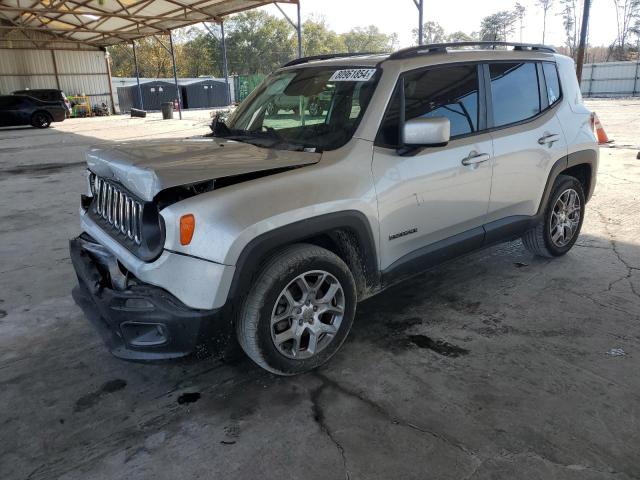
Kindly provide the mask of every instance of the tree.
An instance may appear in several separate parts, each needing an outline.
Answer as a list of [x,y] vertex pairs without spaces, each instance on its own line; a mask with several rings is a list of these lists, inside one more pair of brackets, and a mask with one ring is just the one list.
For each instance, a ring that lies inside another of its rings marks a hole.
[[[295,31],[285,19],[271,15],[263,11],[254,10],[233,15],[225,21],[226,41],[230,74],[268,74],[297,55],[297,36]],[[323,17],[311,17],[303,25],[303,44],[306,55],[340,52],[391,51],[397,47],[397,34],[385,34],[374,26],[353,29],[346,33],[338,34],[330,29]],[[174,41],[177,71],[180,77],[223,76],[220,28],[212,24],[209,30],[199,26],[192,26],[174,31]],[[165,78],[173,76],[171,56],[155,37],[147,37],[135,41],[140,76]],[[113,76],[135,76],[135,72],[132,49],[130,43],[109,47]],[[169,42],[167,36],[158,36],[167,47]]]
[[453,33],[445,35],[445,41],[450,43],[455,42],[468,42],[476,40],[477,34],[475,37],[473,33],[469,35],[462,31],[453,32]]
[[562,10],[560,14],[563,20],[563,25],[565,32],[565,45],[570,56],[575,59],[575,55],[577,46],[578,31],[577,20],[577,7],[576,0],[560,0],[560,4],[562,5]]
[[545,42],[546,32],[546,24],[547,14],[549,10],[553,4],[553,0],[536,0],[536,5],[543,9],[543,25],[542,40],[542,44],[546,43]]
[[640,0],[613,0],[616,10],[616,19],[617,35],[611,50],[615,60],[628,60],[627,52],[630,46],[630,39],[633,35],[637,36],[640,32]]
[[[184,32],[183,36],[179,37],[176,42],[176,51],[178,75],[182,77],[191,77],[208,76],[223,77],[223,71],[221,51],[221,42],[219,38],[208,33],[198,28],[192,27]],[[212,30],[217,29],[217,26],[211,26]]]
[[[423,24],[423,35],[424,43],[428,44],[435,43],[441,43],[445,41],[445,32],[443,28],[437,22],[429,21]],[[417,28],[413,28],[412,32],[415,44],[417,45],[419,42],[418,35],[419,33]]]
[[395,49],[397,42],[397,38],[396,34],[388,35],[382,32],[374,24],[367,27],[357,27],[346,33],[340,35],[344,43],[347,52],[353,53],[360,52],[380,52],[391,51]]
[[342,52],[346,50],[344,39],[333,31],[328,28],[324,16],[317,18],[312,18],[304,22],[302,31],[303,39],[303,43],[305,55],[315,55],[327,53],[333,53]]
[[[160,42],[161,41],[168,46],[168,36],[158,36],[158,39],[151,37],[145,37],[136,41],[136,51],[138,59],[139,72],[141,77],[167,77],[172,76],[172,61],[170,56]],[[123,44],[108,48],[112,59],[112,72],[114,76],[135,76],[135,70],[131,45]]]
[[516,3],[514,9],[514,14],[519,21],[520,26],[519,27],[520,33],[519,37],[519,41],[522,42],[523,37],[524,19],[526,11],[526,8],[521,4],[517,2]]
[[253,10],[235,15],[225,22],[225,30],[229,32],[227,38],[227,45],[229,68],[229,72],[241,74],[268,73],[296,56],[296,46],[295,31],[285,19],[275,17],[263,11]]
[[515,11],[504,10],[482,18],[480,36],[483,41],[506,41],[509,35],[513,33],[514,29],[514,25],[518,18]]

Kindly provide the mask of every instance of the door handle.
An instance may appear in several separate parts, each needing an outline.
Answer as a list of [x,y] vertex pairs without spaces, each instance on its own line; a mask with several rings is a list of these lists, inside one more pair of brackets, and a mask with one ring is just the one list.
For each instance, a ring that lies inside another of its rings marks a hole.
[[473,165],[485,162],[490,159],[490,155],[486,153],[478,153],[472,152],[466,157],[462,159],[462,164],[466,166]]
[[560,136],[557,134],[546,134],[537,140],[540,145],[544,145],[547,144],[552,145],[552,144],[560,139]]

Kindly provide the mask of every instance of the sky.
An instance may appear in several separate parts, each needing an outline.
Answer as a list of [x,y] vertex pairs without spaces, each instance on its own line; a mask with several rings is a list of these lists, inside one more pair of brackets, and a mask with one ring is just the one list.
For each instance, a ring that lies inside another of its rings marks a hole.
[[[342,33],[359,26],[375,25],[382,31],[389,34],[394,32],[398,33],[400,48],[413,45],[412,29],[417,28],[418,20],[417,9],[412,0],[300,0],[303,21],[310,15],[323,15],[332,30]],[[501,10],[512,10],[516,2],[512,0],[448,0],[444,1],[424,0],[424,21],[435,21],[443,27],[446,33],[450,33],[461,30],[467,33],[479,30],[480,22],[483,17]],[[589,39],[590,45],[610,45],[616,37],[616,18],[613,0],[592,0]],[[535,0],[519,0],[526,9],[522,41],[529,43],[540,43],[542,39],[543,16],[540,8],[535,5]],[[547,31],[545,43],[558,46],[564,44],[564,35],[559,0],[555,0],[547,15]],[[280,4],[290,17],[295,19],[296,6]],[[274,5],[262,8],[275,15],[282,15]],[[520,41],[520,30],[516,27],[516,31],[509,40]],[[577,0],[581,5],[583,0]]]

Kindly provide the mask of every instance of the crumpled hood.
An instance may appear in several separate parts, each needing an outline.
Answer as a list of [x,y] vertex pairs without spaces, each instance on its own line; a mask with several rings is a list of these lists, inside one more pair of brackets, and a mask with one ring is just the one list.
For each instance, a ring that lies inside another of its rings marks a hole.
[[150,201],[161,191],[167,188],[226,177],[261,171],[314,164],[320,160],[321,154],[305,152],[270,149],[239,142],[217,138],[202,138],[159,140],[148,142],[126,142],[106,148],[92,148],[87,154],[87,164],[89,169],[98,176],[117,181],[143,200]]

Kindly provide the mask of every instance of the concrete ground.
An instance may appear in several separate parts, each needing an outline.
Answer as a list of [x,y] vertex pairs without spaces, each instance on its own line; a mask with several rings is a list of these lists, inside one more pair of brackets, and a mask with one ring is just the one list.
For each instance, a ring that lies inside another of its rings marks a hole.
[[48,130],[0,129],[0,479],[7,479],[300,479],[628,479],[640,477],[640,165],[639,158],[640,100],[589,100],[618,148],[602,148],[597,190],[588,207],[581,237],[571,253],[554,261],[531,257],[518,242],[502,245],[448,264],[360,304],[350,339],[330,363],[317,372],[293,378],[276,378],[243,359],[231,365],[212,360],[152,365],[127,363],[111,357],[69,296],[75,280],[67,253],[67,239],[78,233],[77,209],[84,182],[82,160],[88,145],[116,140],[180,137],[206,132],[207,112],[188,113],[182,122],[119,117],[69,120]]

